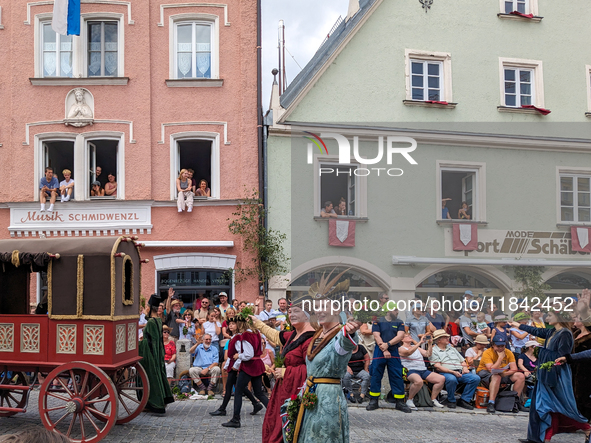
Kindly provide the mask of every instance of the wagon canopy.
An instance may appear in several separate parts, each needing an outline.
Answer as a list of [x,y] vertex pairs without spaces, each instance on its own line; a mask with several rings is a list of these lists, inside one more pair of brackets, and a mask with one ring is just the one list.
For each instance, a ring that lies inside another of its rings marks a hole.
[[137,317],[139,309],[140,283],[140,258],[139,251],[134,241],[130,237],[19,239],[0,240],[0,314],[28,314],[28,303],[31,284],[30,273],[43,271],[47,272],[49,317],[57,319],[108,319],[112,320]]

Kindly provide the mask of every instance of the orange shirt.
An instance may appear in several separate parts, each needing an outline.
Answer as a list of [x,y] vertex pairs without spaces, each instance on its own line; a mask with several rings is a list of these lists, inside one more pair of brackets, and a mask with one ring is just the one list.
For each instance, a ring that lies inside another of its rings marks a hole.
[[[478,366],[477,372],[484,370],[488,370],[485,364],[495,364],[498,359],[498,355],[492,347],[484,351],[484,352],[481,358],[479,368]],[[511,351],[506,349],[504,358],[501,364],[500,368],[504,368],[512,362],[515,363],[515,356]]]

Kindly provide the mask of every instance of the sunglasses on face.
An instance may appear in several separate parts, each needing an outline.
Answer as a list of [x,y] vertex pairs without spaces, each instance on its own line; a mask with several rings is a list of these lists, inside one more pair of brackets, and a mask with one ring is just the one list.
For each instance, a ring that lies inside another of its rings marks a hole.
[[163,331],[163,334],[169,334],[169,332],[167,331]]

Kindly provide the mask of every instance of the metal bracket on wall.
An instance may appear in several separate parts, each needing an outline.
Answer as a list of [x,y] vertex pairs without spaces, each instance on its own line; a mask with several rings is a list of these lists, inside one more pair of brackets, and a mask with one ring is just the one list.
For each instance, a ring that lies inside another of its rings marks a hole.
[[427,13],[433,3],[433,0],[420,0],[418,1],[422,4],[422,8],[425,9],[426,14]]

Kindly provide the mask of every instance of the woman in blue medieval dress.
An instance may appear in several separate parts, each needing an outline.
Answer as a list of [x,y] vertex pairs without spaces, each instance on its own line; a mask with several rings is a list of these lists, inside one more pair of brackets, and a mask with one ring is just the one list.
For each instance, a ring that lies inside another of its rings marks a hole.
[[341,387],[340,381],[346,372],[348,363],[353,352],[357,346],[357,340],[355,333],[362,323],[351,319],[343,326],[339,320],[339,315],[331,315],[329,303],[329,310],[317,311],[318,321],[321,327],[314,336],[308,348],[306,361],[307,371],[306,392],[311,392],[317,395],[317,404],[313,409],[309,410],[300,409],[293,442],[302,443],[349,443],[349,423],[346,400]]
[[572,374],[570,367],[566,365],[556,366],[548,370],[540,368],[544,363],[552,362],[571,353],[574,346],[574,339],[570,327],[571,318],[568,312],[550,311],[545,320],[552,328],[548,329],[531,327],[514,322],[511,325],[537,337],[545,339],[545,344],[540,350],[538,357],[537,381],[532,395],[527,438],[518,440],[524,443],[541,443],[550,441],[553,435],[560,433],[574,432],[578,429],[588,432],[589,428],[586,418],[579,413],[574,396]]

